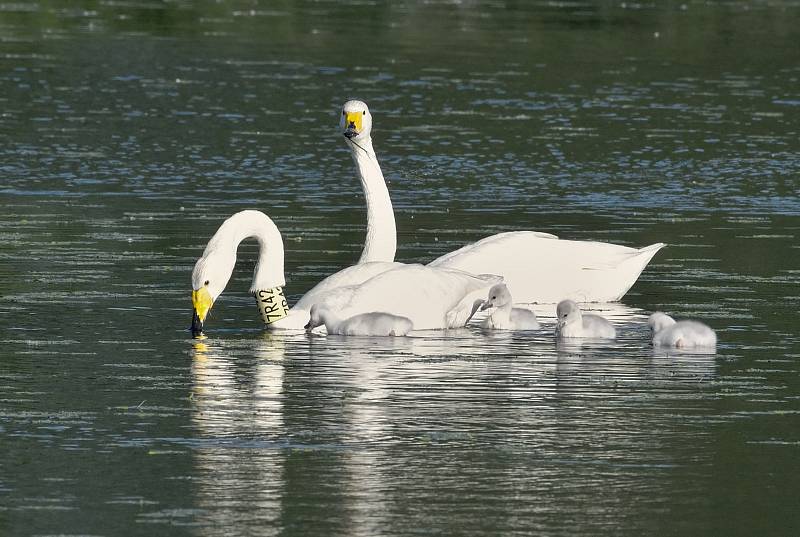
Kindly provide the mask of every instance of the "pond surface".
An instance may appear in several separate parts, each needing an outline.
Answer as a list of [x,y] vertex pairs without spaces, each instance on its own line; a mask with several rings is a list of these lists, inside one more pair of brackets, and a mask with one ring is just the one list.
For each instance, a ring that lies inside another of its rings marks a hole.
[[[349,535],[797,535],[800,530],[800,365],[800,5],[795,1],[658,3],[562,2],[152,2],[0,3],[0,535]],[[358,260],[364,234],[365,205],[350,156],[337,130],[339,106],[352,96],[368,101],[375,119],[373,138],[396,207],[401,261],[425,261],[494,232],[524,228],[633,246],[667,242],[620,304],[593,306],[618,326],[617,342],[555,345],[552,306],[536,306],[544,329],[529,333],[484,333],[477,327],[405,338],[353,338],[265,333],[248,290],[256,245],[244,244],[236,272],[207,325],[207,340],[190,339],[190,269],[223,218],[243,208],[261,208],[278,223],[287,245],[287,295],[292,302],[323,277]],[[719,332],[716,354],[658,353],[647,344],[646,316],[655,309],[704,320]]]

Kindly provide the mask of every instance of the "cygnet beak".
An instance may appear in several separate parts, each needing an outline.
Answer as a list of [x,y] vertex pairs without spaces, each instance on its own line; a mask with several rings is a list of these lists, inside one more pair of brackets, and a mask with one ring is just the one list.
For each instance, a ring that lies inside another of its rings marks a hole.
[[484,301],[480,309],[480,311],[484,311],[493,307],[493,304],[489,301]]

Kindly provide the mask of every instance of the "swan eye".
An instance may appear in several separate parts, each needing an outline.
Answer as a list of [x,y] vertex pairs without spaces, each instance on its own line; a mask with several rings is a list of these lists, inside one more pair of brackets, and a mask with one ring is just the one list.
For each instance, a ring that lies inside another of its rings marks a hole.
[[496,296],[494,296],[493,295],[492,300],[495,300],[496,298]]
[[342,111],[342,115],[345,116],[346,114],[346,113],[343,109]]
[[206,280],[204,283],[204,286],[208,286],[210,282],[208,281],[210,280]]
[[362,115],[366,115],[366,111],[362,111]]

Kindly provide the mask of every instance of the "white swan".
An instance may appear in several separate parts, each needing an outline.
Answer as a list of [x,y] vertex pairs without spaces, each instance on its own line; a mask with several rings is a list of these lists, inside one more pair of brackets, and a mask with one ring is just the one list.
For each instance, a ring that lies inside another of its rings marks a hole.
[[590,314],[583,314],[577,304],[571,300],[564,300],[559,302],[556,309],[557,323],[555,332],[558,339],[571,338],[593,338],[614,339],[616,336],[616,331],[613,325],[601,316]]
[[[666,244],[658,243],[639,249],[602,242],[563,240],[551,234],[531,231],[517,231],[492,235],[432,261],[429,266],[453,268],[476,274],[488,273],[502,275],[512,294],[518,302],[556,303],[565,297],[582,302],[609,302],[619,300],[632,286],[651,259]],[[371,135],[372,117],[366,104],[360,101],[348,101],[343,108],[344,134],[353,155],[374,225],[368,232],[367,245],[371,246],[378,241],[385,242],[388,247],[382,252],[365,252],[361,261],[392,261],[397,239],[389,239],[389,235],[396,235],[394,218],[386,185],[374,152]]]
[[463,327],[475,311],[474,302],[485,295],[491,286],[502,281],[501,277],[493,275],[472,275],[459,270],[429,267],[417,264],[408,264],[387,270],[359,284],[337,288],[321,297],[316,303],[320,311],[335,311],[338,319],[349,319],[358,315],[380,312],[409,319],[413,323],[413,330],[425,330]]
[[396,251],[396,227],[393,209],[387,186],[373,148],[370,135],[372,123],[372,117],[367,107],[359,101],[349,101],[343,105],[340,120],[340,128],[353,157],[367,205],[367,231],[363,250],[359,263],[378,261],[393,262]]
[[648,319],[648,324],[652,332],[653,345],[659,347],[691,348],[696,347],[716,347],[717,337],[713,329],[699,321],[687,320],[676,321],[668,315],[662,312],[655,312]]
[[506,284],[500,283],[492,287],[489,291],[488,297],[480,309],[484,310],[495,308],[493,312],[484,320],[483,327],[488,329],[505,330],[535,330],[541,327],[536,317],[535,313],[528,309],[520,308],[514,308],[512,296],[509,291]]
[[315,303],[310,312],[310,320],[306,328],[311,329],[324,324],[328,333],[333,334],[352,336],[406,336],[413,328],[413,322],[406,317],[380,312],[363,313],[343,320],[333,311],[327,309]]
[[284,252],[282,236],[272,220],[262,212],[254,210],[243,210],[225,220],[210,240],[203,254],[196,263],[192,275],[192,294],[193,308],[192,331],[195,335],[201,333],[208,312],[229,281],[236,261],[236,254],[239,244],[247,238],[256,238],[259,243],[259,254],[250,291],[256,296],[262,317],[269,329],[302,329],[308,324],[310,308],[315,302],[342,287],[357,285],[384,271],[404,265],[392,262],[365,262],[346,268],[324,279],[304,295],[293,307],[289,308],[283,295],[282,288],[285,284],[284,269]]

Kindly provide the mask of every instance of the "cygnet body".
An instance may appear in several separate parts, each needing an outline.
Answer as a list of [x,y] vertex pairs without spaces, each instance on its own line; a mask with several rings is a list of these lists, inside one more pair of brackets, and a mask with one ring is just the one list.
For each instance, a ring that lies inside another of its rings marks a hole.
[[506,285],[502,283],[494,285],[490,290],[487,299],[482,305],[481,310],[487,310],[494,307],[494,311],[484,320],[483,327],[488,329],[503,330],[535,330],[541,327],[534,313],[526,308],[513,308],[513,299]]
[[346,319],[340,319],[334,312],[314,304],[311,309],[309,323],[305,327],[309,330],[324,324],[328,333],[333,334],[351,336],[405,336],[414,328],[411,320],[405,317],[382,312],[374,312],[358,314]]
[[715,347],[717,340],[716,332],[708,326],[698,321],[688,320],[675,321],[672,317],[662,312],[654,312],[647,321],[653,336],[653,345],[659,347],[691,348],[696,347]]
[[614,339],[616,336],[616,331],[613,325],[608,321],[600,316],[592,314],[583,314],[577,304],[571,300],[564,300],[559,302],[556,309],[557,319],[557,323],[555,333],[558,338],[593,338]]

